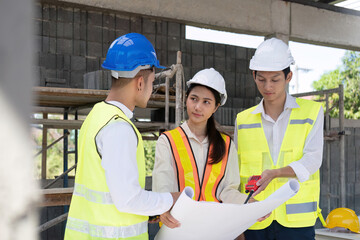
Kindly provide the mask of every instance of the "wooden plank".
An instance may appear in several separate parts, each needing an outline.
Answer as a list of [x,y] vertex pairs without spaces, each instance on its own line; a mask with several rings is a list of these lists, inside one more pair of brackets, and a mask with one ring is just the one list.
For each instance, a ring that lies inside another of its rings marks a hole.
[[43,199],[41,203],[40,202],[40,207],[57,206],[61,206],[70,205],[72,194],[74,189],[72,188],[54,188],[52,189],[44,189],[40,190],[40,193],[43,197]]
[[83,122],[83,120],[71,120],[53,119],[31,119],[31,123],[34,124],[40,124],[47,128],[64,129],[80,129],[81,126]]
[[[89,107],[92,105],[105,100],[110,90],[81,89],[73,88],[66,88],[44,87],[34,87],[33,92],[35,97],[35,101],[34,105],[38,106],[47,107],[64,107],[62,108],[72,107],[73,108],[86,106]],[[165,95],[159,94],[152,94],[150,98],[151,102],[149,103],[154,105],[154,107],[162,107],[161,103],[156,103],[157,101],[164,102],[165,100]],[[175,96],[170,96],[170,101],[175,102]]]

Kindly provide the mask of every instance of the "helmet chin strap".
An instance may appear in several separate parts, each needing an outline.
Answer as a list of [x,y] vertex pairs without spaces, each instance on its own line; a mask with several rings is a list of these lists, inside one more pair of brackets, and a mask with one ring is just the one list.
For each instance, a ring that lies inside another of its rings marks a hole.
[[150,65],[141,65],[131,71],[121,71],[111,70],[111,76],[117,79],[120,77],[123,78],[132,78],[136,76],[139,71],[145,69],[149,69],[150,67]]

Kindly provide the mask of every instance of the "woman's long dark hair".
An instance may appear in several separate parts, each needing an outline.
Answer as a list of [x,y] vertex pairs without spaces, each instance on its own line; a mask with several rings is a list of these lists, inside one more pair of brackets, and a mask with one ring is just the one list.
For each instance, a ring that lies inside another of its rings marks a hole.
[[[209,146],[212,146],[212,151],[210,154],[211,161],[210,164],[215,164],[221,161],[224,156],[226,151],[225,146],[225,142],[221,135],[221,132],[217,129],[216,125],[216,121],[214,117],[214,115],[213,115],[208,119],[207,124],[207,133],[209,144]],[[186,93],[186,98],[188,97],[193,88],[197,86],[201,86],[205,87],[210,90],[213,94],[215,98],[215,106],[216,106],[221,103],[220,102],[221,98],[220,99],[220,94],[215,90],[206,86],[198,84],[191,84],[188,89]]]

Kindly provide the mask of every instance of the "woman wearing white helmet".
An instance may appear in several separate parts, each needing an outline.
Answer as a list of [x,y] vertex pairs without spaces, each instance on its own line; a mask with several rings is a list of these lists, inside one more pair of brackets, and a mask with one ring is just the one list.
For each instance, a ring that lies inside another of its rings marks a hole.
[[[195,193],[194,200],[201,201],[244,203],[247,195],[239,193],[238,188],[240,179],[238,170],[237,153],[233,142],[228,135],[221,132],[216,128],[215,123],[214,115],[218,107],[225,104],[227,97],[224,78],[217,71],[212,68],[199,71],[192,79],[187,82],[188,89],[186,95],[186,101],[188,120],[179,127],[170,131],[163,133],[159,138],[156,146],[155,163],[153,174],[153,191],[161,192],[176,191],[182,191],[184,187],[189,186],[193,188]],[[168,221],[169,212],[161,215],[161,221],[165,223]]]

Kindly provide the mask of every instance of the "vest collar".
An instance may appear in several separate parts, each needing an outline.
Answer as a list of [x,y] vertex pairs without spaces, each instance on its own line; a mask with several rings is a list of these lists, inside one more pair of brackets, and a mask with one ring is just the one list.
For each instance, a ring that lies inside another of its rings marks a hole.
[[[296,98],[292,96],[288,93],[286,93],[286,99],[284,107],[284,111],[288,109],[298,108],[301,107],[297,104],[296,99]],[[261,113],[264,117],[265,114],[265,111],[263,105],[263,103],[264,99],[262,99],[260,103],[256,106],[255,110],[250,113],[255,114]]]
[[130,119],[133,117],[133,112],[129,109],[123,104],[117,101],[106,101],[106,103],[113,105],[121,109],[126,116],[127,117]]
[[208,144],[208,137],[207,135],[201,143],[196,136],[192,132],[189,127],[187,123],[187,121],[185,121],[181,126],[188,137],[190,140],[190,138],[194,139],[198,142],[202,144]]

